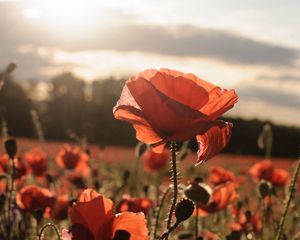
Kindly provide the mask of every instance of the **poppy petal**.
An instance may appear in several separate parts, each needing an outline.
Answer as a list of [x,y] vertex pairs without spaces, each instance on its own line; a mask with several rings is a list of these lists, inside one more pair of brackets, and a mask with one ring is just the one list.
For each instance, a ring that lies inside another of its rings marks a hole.
[[[111,200],[102,196],[95,191],[90,189],[86,189],[80,196],[79,199],[70,210],[69,213],[71,220],[72,224],[79,224],[83,225],[88,228],[88,229],[92,234],[95,239],[106,239],[110,234],[110,232],[106,230],[111,228],[112,221],[114,217],[113,204]],[[75,232],[73,235],[77,233]]]
[[226,184],[220,185],[214,190],[212,196],[212,200],[216,205],[216,209],[219,210],[226,208],[226,207],[238,198],[238,194],[236,192],[236,187],[235,183],[231,182]]
[[124,212],[124,213],[117,214],[113,222],[112,233],[113,233],[113,237],[118,230],[123,230],[127,231],[130,235],[130,240],[147,240],[148,234],[148,232],[146,224],[146,220],[143,213]]
[[211,126],[204,134],[196,136],[199,145],[199,149],[197,153],[198,157],[196,164],[196,165],[201,164],[211,158],[218,153],[226,146],[229,141],[231,134],[232,124],[228,122],[220,121],[216,121],[211,124]]

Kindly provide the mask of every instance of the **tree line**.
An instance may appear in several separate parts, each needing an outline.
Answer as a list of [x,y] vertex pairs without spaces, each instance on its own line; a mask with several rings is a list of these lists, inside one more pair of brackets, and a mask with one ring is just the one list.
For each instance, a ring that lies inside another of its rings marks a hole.
[[[30,100],[28,97],[37,82],[33,81],[26,82],[28,86],[26,91],[21,85],[19,81],[8,78],[0,91],[0,104],[1,122],[3,126],[3,118],[6,122],[10,135],[14,136],[36,138],[35,123],[32,118],[32,110],[37,113],[46,140],[70,140],[70,135],[75,134],[81,137],[85,137],[88,142],[101,145],[109,145],[132,146],[136,145],[135,133],[131,125],[114,119],[112,112],[113,107],[116,103],[120,96],[121,91],[125,83],[125,79],[105,79],[88,83],[70,73],[65,73],[55,77],[49,81],[49,89],[47,98],[42,100]],[[248,120],[240,118],[223,118],[230,121],[234,124],[232,136],[229,144],[223,152],[238,154],[264,155],[264,151],[258,148],[257,144],[257,140],[264,126],[265,122],[256,119]],[[296,127],[291,127],[278,125],[271,123],[273,135],[273,141],[272,156],[279,157],[298,157],[300,138],[300,129]],[[193,139],[190,145],[192,149],[196,149],[196,143]]]

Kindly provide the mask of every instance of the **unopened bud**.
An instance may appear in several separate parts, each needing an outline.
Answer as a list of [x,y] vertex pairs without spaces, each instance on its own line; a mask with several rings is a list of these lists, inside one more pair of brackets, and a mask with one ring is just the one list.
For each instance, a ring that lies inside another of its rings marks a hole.
[[177,222],[181,222],[186,220],[193,214],[194,210],[194,206],[193,202],[187,199],[184,199],[177,203],[175,210],[175,214],[177,221]]
[[16,140],[14,139],[9,139],[5,141],[5,148],[7,153],[11,159],[13,159],[17,152],[17,147]]
[[6,75],[8,75],[12,73],[15,69],[17,65],[15,64],[17,63],[12,62],[10,63],[9,64],[6,69],[5,72]]
[[259,184],[258,185],[258,192],[260,196],[260,197],[264,199],[266,197],[271,195],[272,193],[272,185],[271,183],[264,180],[261,180]]

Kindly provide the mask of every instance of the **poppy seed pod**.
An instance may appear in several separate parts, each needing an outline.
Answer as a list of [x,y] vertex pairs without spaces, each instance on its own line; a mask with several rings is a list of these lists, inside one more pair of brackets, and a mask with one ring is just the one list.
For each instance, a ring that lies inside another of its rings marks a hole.
[[12,158],[13,159],[17,152],[17,147],[16,140],[14,139],[9,139],[5,141],[5,149],[10,158]]
[[175,210],[175,214],[177,221],[177,222],[181,222],[186,220],[193,214],[194,210],[194,206],[193,202],[187,199],[184,199],[177,203]]
[[185,195],[190,199],[195,202],[198,202],[205,205],[208,203],[211,195],[205,185],[200,183],[200,184],[196,182],[192,182],[186,189],[185,191]]

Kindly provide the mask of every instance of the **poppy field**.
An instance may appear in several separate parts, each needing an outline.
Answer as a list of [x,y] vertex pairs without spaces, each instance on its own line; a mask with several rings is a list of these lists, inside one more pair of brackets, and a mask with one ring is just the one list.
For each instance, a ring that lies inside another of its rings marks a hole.
[[[116,119],[126,122],[134,128],[138,142],[135,148],[91,144],[73,134],[73,142],[46,141],[36,112],[32,114],[37,140],[9,136],[6,122],[3,117],[1,122],[0,191],[0,240],[38,239],[85,240],[155,240],[160,239],[211,240],[300,239],[300,217],[299,184],[300,159],[272,158],[272,143],[273,139],[271,126],[267,123],[258,137],[258,147],[265,151],[265,157],[221,153],[230,141],[234,125],[228,121],[220,120],[223,114],[233,108],[238,108],[238,96],[234,89],[225,90],[191,74],[163,68],[159,70],[149,69],[130,77],[126,82],[119,98],[111,112]],[[188,142],[195,138],[199,147],[197,152],[192,151]],[[14,70],[7,68],[7,74]]]

